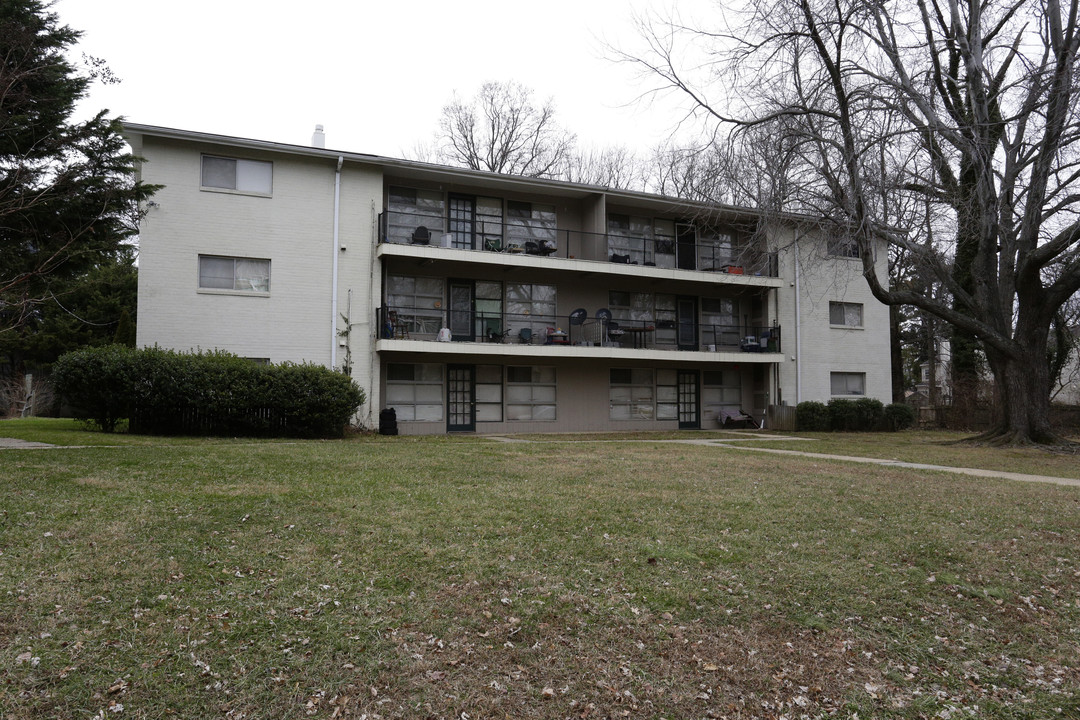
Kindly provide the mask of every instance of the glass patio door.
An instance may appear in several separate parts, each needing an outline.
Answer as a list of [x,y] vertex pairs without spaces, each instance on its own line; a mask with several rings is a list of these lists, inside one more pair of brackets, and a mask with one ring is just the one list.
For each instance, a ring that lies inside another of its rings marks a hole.
[[475,365],[448,365],[447,388],[447,432],[475,432],[476,416],[475,389]]
[[474,313],[474,285],[472,281],[451,280],[449,286],[448,326],[454,341],[474,341],[473,317]]
[[697,323],[697,303],[694,297],[678,297],[677,302],[677,345],[679,350],[698,350]]
[[449,221],[449,231],[452,237],[452,247],[462,249],[475,249],[475,219],[476,203],[474,198],[461,196],[450,196],[448,205]]
[[680,429],[696,429],[700,427],[699,371],[694,370],[679,370],[677,374],[678,420]]

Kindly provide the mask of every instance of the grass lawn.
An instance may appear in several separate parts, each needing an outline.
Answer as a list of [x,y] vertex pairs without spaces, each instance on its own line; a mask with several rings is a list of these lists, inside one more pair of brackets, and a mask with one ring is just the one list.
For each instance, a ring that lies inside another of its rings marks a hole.
[[1043,718],[1080,716],[1080,489],[742,452],[659,441],[504,443],[483,438],[358,438],[342,441],[205,441],[92,435],[58,421],[5,421],[0,436],[95,447],[0,452],[0,718],[596,718],[880,718]]

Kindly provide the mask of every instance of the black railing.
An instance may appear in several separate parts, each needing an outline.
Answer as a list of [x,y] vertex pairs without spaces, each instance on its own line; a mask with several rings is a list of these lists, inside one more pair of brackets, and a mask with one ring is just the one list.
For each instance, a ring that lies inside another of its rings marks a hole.
[[665,268],[720,272],[739,275],[779,277],[777,253],[766,253],[747,246],[736,247],[720,242],[678,242],[674,239],[560,229],[549,222],[529,219],[476,219],[468,221],[452,220],[439,215],[393,211],[385,211],[379,215],[380,243],[425,245],[478,251],[578,259]]
[[515,344],[620,347],[643,349],[725,352],[782,352],[780,326],[755,326],[672,319],[615,319],[602,313],[597,317],[588,317],[583,314],[558,315],[493,312],[431,308],[392,307],[377,309],[378,338],[454,342],[482,342]]

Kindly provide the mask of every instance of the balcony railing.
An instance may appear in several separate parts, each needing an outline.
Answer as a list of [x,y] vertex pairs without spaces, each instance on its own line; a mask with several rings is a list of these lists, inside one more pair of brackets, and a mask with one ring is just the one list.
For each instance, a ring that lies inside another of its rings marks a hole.
[[660,238],[610,233],[597,233],[557,228],[550,222],[525,218],[504,220],[498,219],[451,220],[440,215],[394,211],[385,211],[379,215],[380,242],[432,246],[487,252],[577,259],[677,269],[722,272],[731,274],[779,277],[777,253],[765,253],[749,247],[736,247],[720,242],[678,242],[673,238]]
[[511,344],[619,347],[641,349],[723,352],[782,352],[780,326],[754,326],[673,319],[645,319],[621,320],[604,317],[589,318],[578,314],[554,315],[499,313],[464,310],[406,307],[386,307],[377,309],[378,338],[455,342],[481,342]]

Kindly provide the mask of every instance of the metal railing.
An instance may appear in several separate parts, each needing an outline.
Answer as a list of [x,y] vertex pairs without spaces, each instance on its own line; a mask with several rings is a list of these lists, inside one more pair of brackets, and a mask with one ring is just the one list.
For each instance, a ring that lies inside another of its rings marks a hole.
[[376,325],[379,339],[393,339],[456,342],[482,342],[512,344],[620,347],[642,349],[723,352],[782,352],[780,327],[712,323],[673,319],[615,319],[604,316],[591,318],[580,315],[550,315],[411,307],[383,307],[377,309]]
[[452,220],[440,215],[387,210],[379,215],[379,243],[423,245],[476,251],[564,258],[677,269],[722,272],[731,274],[779,277],[777,253],[767,253],[748,246],[735,247],[719,242],[678,242],[674,239],[560,229],[550,222],[526,219],[485,219],[481,216],[469,221]]

